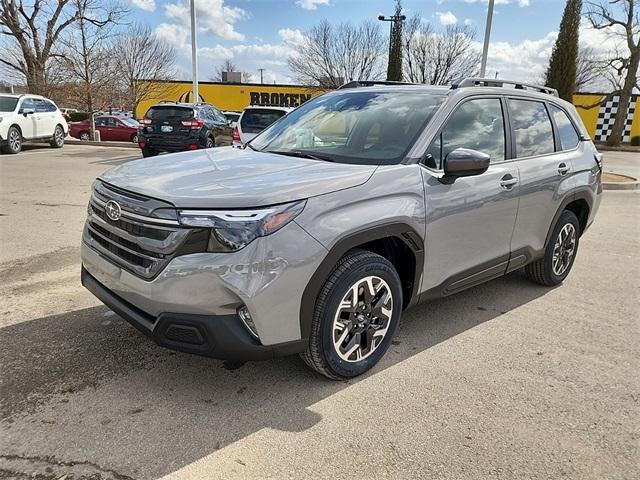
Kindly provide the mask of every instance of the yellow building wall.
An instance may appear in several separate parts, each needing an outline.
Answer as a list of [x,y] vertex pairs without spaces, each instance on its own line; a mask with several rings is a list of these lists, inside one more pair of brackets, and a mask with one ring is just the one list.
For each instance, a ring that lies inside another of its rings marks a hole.
[[[590,109],[581,108],[592,105],[600,101],[606,95],[600,94],[574,94],[573,99],[573,103],[581,118],[591,138],[595,137],[596,128],[598,117],[600,110],[600,106],[596,106]],[[631,130],[630,138],[632,139],[636,136],[640,136],[640,106],[637,101],[634,113]]]
[[[246,84],[216,83],[212,82],[200,82],[199,87],[200,101],[211,104],[221,110],[236,111],[241,111],[249,105],[266,105],[295,107],[307,100],[321,93],[321,90],[313,87],[284,85]],[[153,105],[161,101],[192,102],[192,84],[188,82],[159,82],[153,85],[155,92],[153,97],[140,102],[136,109],[135,114],[137,118],[143,117],[147,110]]]

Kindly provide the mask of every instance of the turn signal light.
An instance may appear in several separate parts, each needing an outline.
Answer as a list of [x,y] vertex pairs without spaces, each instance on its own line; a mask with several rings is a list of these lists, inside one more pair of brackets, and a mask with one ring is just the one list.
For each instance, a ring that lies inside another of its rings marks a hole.
[[233,141],[235,142],[239,142],[241,141],[239,133],[237,126],[233,128]]
[[204,124],[204,121],[195,119],[190,119],[181,121],[182,126],[190,127],[192,129],[197,129],[201,128]]
[[146,117],[139,120],[139,124],[144,125],[150,125],[152,122],[152,120]]

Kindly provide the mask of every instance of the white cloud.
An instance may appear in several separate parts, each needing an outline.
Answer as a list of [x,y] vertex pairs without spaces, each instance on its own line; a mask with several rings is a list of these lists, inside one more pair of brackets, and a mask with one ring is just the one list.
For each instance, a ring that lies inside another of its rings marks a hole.
[[329,5],[329,0],[297,0],[296,3],[298,5],[302,8],[306,10],[316,10],[319,5]]
[[294,45],[299,45],[303,43],[305,39],[304,35],[301,31],[297,29],[293,30],[294,29],[285,28],[278,31],[279,36],[285,44]]
[[530,0],[518,0],[518,5],[521,7],[528,7],[530,4]]
[[465,18],[463,24],[464,22],[464,25],[470,26],[475,24],[475,22],[474,20],[469,18]]
[[130,0],[133,6],[134,6],[143,10],[152,12],[155,11],[156,6],[155,1],[156,0]]
[[446,11],[448,12],[436,12],[436,15],[440,24],[444,26],[456,24],[458,20],[456,16],[450,11]]
[[[235,30],[235,23],[239,20],[246,18],[247,12],[241,8],[235,7],[231,7],[224,5],[224,0],[196,0],[196,11],[198,32],[200,32],[222,38],[226,40],[235,40],[242,41],[245,39],[244,35]],[[174,21],[178,24],[186,26],[190,26],[190,19],[189,0],[178,0],[174,3],[169,3],[165,5],[165,16],[169,19]]]
[[[513,3],[514,3],[515,0],[495,0],[494,4],[497,5],[507,5]],[[488,0],[464,0],[466,4],[467,3],[469,4],[480,3],[488,3]],[[518,4],[520,7],[524,7],[529,6],[530,2],[530,0],[518,0]]]

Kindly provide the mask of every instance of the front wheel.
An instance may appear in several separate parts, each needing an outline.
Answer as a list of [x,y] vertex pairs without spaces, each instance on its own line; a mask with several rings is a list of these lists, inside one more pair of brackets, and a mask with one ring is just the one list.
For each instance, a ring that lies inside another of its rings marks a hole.
[[8,129],[6,144],[2,148],[3,153],[17,154],[21,151],[22,145],[22,137],[20,131],[14,125]]
[[133,134],[130,139],[131,142],[135,144],[139,143],[138,142],[138,136],[137,134]]
[[331,379],[343,379],[357,376],[372,368],[386,352],[396,331],[400,319],[403,302],[401,282],[393,265],[385,257],[363,250],[353,250],[345,255],[338,263],[321,290],[316,303],[308,349],[300,356],[312,368]]
[[52,139],[51,138],[50,145],[54,148],[62,148],[64,145],[64,138],[65,136],[63,128],[59,125],[57,125],[54,132]]
[[570,272],[574,262],[578,247],[579,240],[580,226],[579,222],[576,216],[572,211],[564,210],[560,216],[555,226],[548,244],[546,248],[544,257],[531,263],[525,267],[525,272],[530,279],[537,283],[547,286],[554,286],[563,282]]

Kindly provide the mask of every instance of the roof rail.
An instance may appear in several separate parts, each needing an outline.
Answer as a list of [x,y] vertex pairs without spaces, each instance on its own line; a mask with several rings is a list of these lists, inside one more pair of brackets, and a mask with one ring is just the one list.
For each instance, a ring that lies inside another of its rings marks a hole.
[[340,86],[338,89],[346,89],[351,88],[366,87],[378,85],[416,85],[415,83],[394,81],[388,81],[366,80],[357,80],[355,81],[351,81]]
[[451,89],[455,89],[465,87],[483,86],[486,87],[503,87],[506,85],[513,85],[514,89],[539,91],[537,92],[553,95],[557,97],[558,93],[556,89],[544,86],[509,80],[484,78],[478,78],[473,77],[469,78],[465,78],[458,81],[454,81],[452,84]]

